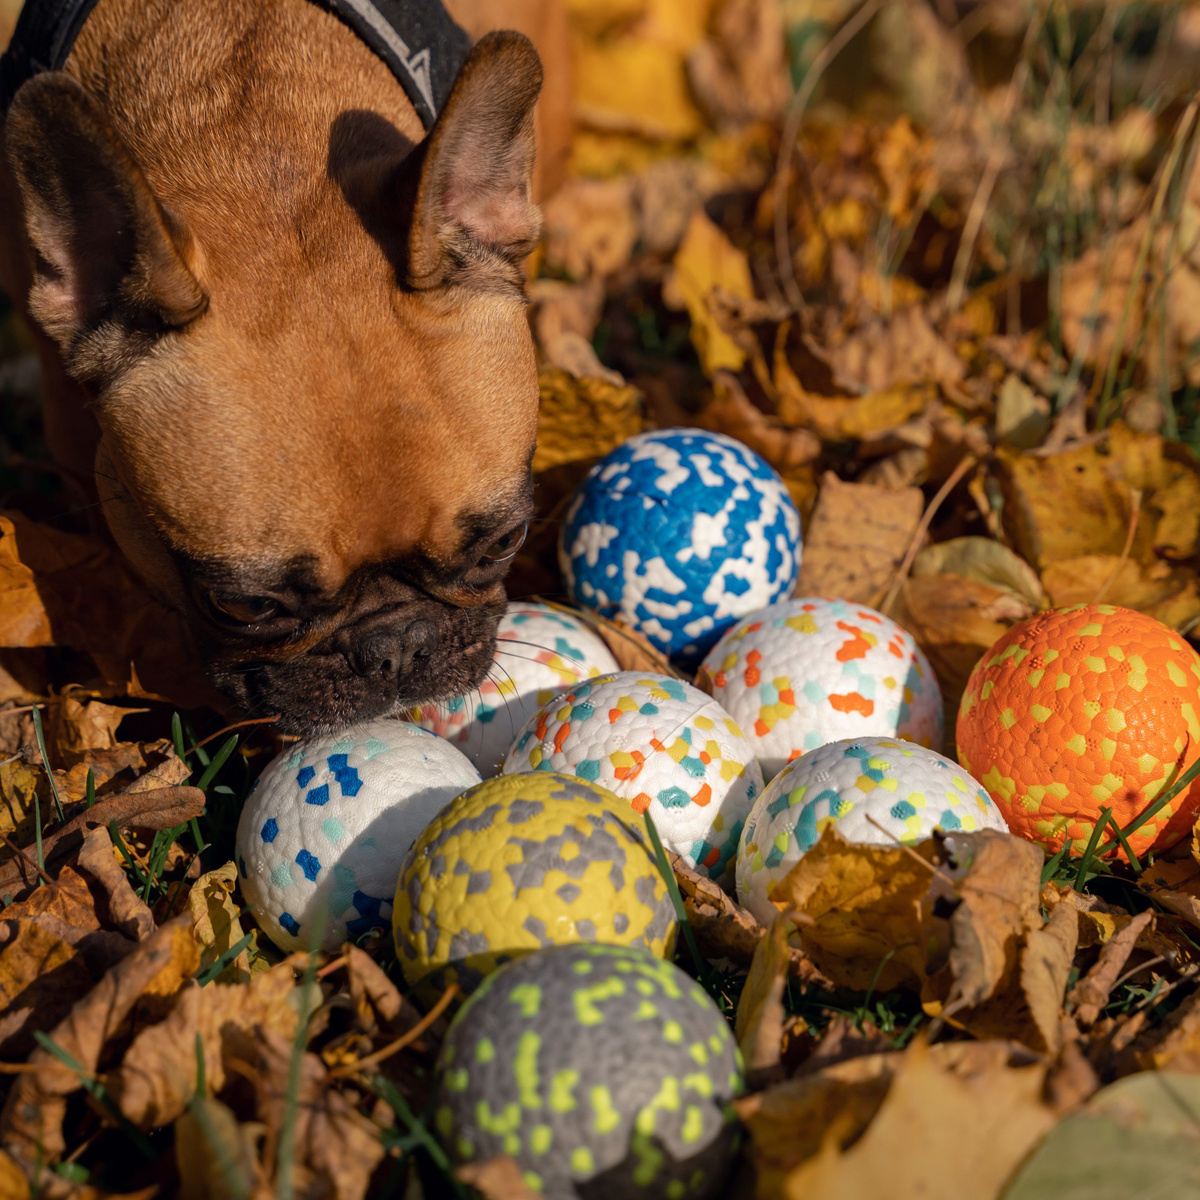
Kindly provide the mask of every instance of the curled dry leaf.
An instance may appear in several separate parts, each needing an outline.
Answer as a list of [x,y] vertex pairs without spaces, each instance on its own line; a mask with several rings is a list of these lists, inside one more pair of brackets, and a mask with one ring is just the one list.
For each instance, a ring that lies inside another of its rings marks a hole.
[[919,488],[890,489],[844,482],[831,472],[825,472],[806,536],[796,596],[822,596],[869,604],[877,602],[890,585],[916,531],[924,508],[924,497]]
[[630,185],[627,180],[572,179],[543,204],[546,264],[553,269],[563,271],[576,280],[603,277],[617,271],[629,261],[636,233],[631,201]]
[[129,709],[107,704],[97,699],[81,700],[70,694],[65,694],[51,702],[46,742],[54,766],[69,767],[83,760],[89,751],[111,749],[116,743],[116,732],[123,719],[129,714],[148,711],[144,709]]
[[720,0],[710,18],[710,36],[693,47],[686,60],[689,81],[699,105],[718,126],[777,117],[790,92],[786,55],[784,15],[780,0]]
[[812,463],[820,453],[821,446],[818,437],[807,430],[790,428],[782,421],[764,414],[748,398],[737,377],[729,371],[717,371],[713,377],[714,398],[704,409],[699,423],[704,427],[738,439],[764,457],[786,480],[789,474]]
[[1194,927],[1200,928],[1200,864],[1193,860],[1177,860],[1173,861],[1158,861],[1146,869],[1138,880],[1139,887],[1158,904],[1183,918]]
[[789,918],[781,912],[758,943],[739,999],[734,1030],[747,1074],[747,1085],[752,1089],[771,1081],[781,1073],[781,1053],[785,1013],[783,998],[789,963],[788,937],[792,927]]
[[1200,614],[1200,595],[1194,570],[1186,567],[1174,568],[1164,561],[1141,562],[1116,555],[1083,555],[1050,563],[1041,575],[1053,606],[1060,607],[1092,602],[1099,596],[1108,603],[1141,611],[1174,628],[1182,628]]
[[1147,910],[1133,917],[1104,944],[1096,961],[1085,975],[1074,986],[1068,996],[1076,1021],[1085,1026],[1090,1026],[1096,1022],[1141,935],[1154,920],[1154,911]]
[[605,379],[575,377],[561,369],[550,367],[539,372],[540,399],[537,442],[532,466],[535,474],[571,463],[591,464],[643,429],[641,394],[633,386],[618,386]]
[[1020,985],[1034,1025],[1045,1049],[1050,1052],[1057,1052],[1062,1046],[1062,1026],[1060,1012],[1077,945],[1077,921],[1068,909],[1061,907],[1053,911],[1045,926],[1027,932],[1021,960]]
[[[230,862],[199,877],[188,891],[187,902],[193,921],[193,935],[201,948],[200,967],[204,971],[246,936],[238,915],[238,908],[232,893],[237,879],[236,863]],[[245,948],[215,976],[215,982],[232,984],[248,982],[251,972],[249,950]]]
[[[199,965],[199,952],[189,930],[190,918],[171,920],[134,948],[73,1006],[69,1014],[50,1033],[55,1043],[78,1061],[84,1071],[95,1072],[106,1045],[142,998],[158,1004],[169,1002]],[[57,1161],[66,1149],[63,1126],[68,1098],[80,1090],[83,1082],[48,1050],[38,1046],[27,1060],[37,1070],[18,1076],[0,1114],[0,1146],[26,1169]]]
[[956,1070],[918,1038],[897,1063],[885,1098],[862,1136],[844,1151],[835,1137],[828,1137],[817,1154],[788,1172],[777,1195],[795,1200],[819,1196],[824,1200],[857,1200],[871,1196],[920,1196],[925,1200],[985,1200],[998,1195],[1009,1175],[1058,1119],[1041,1095],[1045,1072],[1044,1066],[1008,1067],[999,1054],[973,1069],[965,1062]]
[[234,1113],[221,1102],[207,1096],[194,1098],[189,1110],[180,1116],[174,1125],[174,1150],[179,1179],[179,1200],[231,1200],[261,1194],[255,1190],[267,1183],[258,1156],[259,1129],[251,1123],[241,1124]]
[[781,911],[794,910],[800,917],[798,932],[804,951],[837,986],[884,991],[900,986],[919,987],[926,977],[929,960],[945,954],[946,925],[930,916],[926,903],[933,874],[933,841],[909,848],[851,844],[831,824],[812,848],[770,889],[769,898]]
[[78,868],[97,882],[103,890],[107,901],[98,913],[103,925],[137,941],[143,941],[155,932],[156,927],[152,911],[134,891],[107,828],[95,828],[86,835],[76,861]]
[[911,576],[915,578],[927,575],[951,574],[987,585],[998,590],[1010,592],[1023,601],[1022,615],[1027,616],[1047,605],[1047,597],[1037,574],[1027,562],[1010,549],[994,539],[968,535],[923,547],[913,561]]
[[887,318],[870,322],[827,350],[835,377],[845,389],[881,392],[911,384],[956,384],[965,377],[966,369],[962,360],[936,330],[922,306],[913,305],[898,310]]
[[378,1027],[393,1030],[412,1027],[420,1018],[420,1014],[410,1000],[401,996],[398,989],[379,965],[361,948],[347,941],[341,949],[346,959],[347,984],[362,1026],[368,1030]]

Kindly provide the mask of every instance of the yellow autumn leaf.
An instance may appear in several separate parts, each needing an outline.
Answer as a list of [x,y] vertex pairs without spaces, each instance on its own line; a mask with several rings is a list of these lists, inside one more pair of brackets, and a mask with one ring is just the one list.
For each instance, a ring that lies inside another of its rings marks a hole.
[[[245,936],[232,894],[237,878],[236,864],[231,861],[199,878],[188,893],[188,904],[193,920],[193,935],[200,949],[200,967],[207,969]],[[218,983],[243,983],[250,979],[249,954],[244,949],[233,961],[229,962],[215,978]]]
[[535,474],[569,463],[600,458],[643,429],[641,393],[633,386],[618,386],[599,378],[576,378],[559,368],[544,368],[539,375],[540,395],[537,440],[532,466]]
[[686,308],[692,321],[691,337],[705,372],[710,376],[719,369],[739,370],[745,361],[746,354],[720,325],[712,301],[714,292],[719,291],[746,300],[754,299],[753,283],[747,258],[703,212],[698,210],[691,218],[681,244],[674,258],[671,271],[664,289],[664,298],[671,307]]

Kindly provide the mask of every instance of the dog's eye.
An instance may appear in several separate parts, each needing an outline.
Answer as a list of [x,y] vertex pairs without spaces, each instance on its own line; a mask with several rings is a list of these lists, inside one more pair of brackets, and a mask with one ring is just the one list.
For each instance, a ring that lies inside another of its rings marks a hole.
[[208,602],[218,619],[245,625],[256,624],[275,616],[279,609],[279,603],[272,598],[263,596],[241,595],[213,591],[208,593]]
[[480,565],[493,565],[507,562],[514,558],[526,539],[529,522],[525,522],[509,530],[489,545],[480,558]]

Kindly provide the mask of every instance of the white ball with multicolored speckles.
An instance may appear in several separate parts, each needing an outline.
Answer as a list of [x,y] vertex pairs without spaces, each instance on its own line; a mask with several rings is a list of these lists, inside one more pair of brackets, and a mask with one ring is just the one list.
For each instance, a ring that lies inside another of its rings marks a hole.
[[745,823],[737,856],[736,875],[738,899],[765,925],[778,911],[767,898],[770,886],[785,875],[831,825],[851,842],[888,845],[913,844],[930,836],[934,829],[974,831],[984,828],[1008,832],[1003,816],[985,789],[956,762],[918,745],[889,738],[857,738],[832,742],[813,750],[784,768],[761,794]]
[[728,876],[743,823],[763,785],[761,772],[737,724],[715,701],[689,684],[666,675],[625,671],[583,682],[544,705],[517,738],[505,762],[504,775],[553,771],[598,783],[629,802],[638,815],[648,811],[665,846],[680,855],[689,865],[720,881]]
[[447,803],[480,781],[480,774],[462,753],[442,739],[414,725],[391,719],[379,719],[329,735],[307,738],[284,751],[265,770],[243,807],[236,837],[236,859],[241,890],[262,929],[279,948],[289,951],[318,947],[329,951],[374,927],[389,928],[397,879],[407,850]]
[[562,528],[558,558],[570,593],[577,602],[638,629],[662,651],[691,669],[733,621],[792,592],[801,558],[801,518],[781,478],[763,458],[732,437],[690,428],[673,428],[633,436],[593,467],[569,506]]
[[746,617],[729,629],[704,660],[697,680],[741,725],[768,782],[789,762],[828,742],[849,737],[894,736],[940,751],[943,733],[943,701],[933,668],[911,635],[887,616],[865,605],[821,598],[796,598],[772,605]]
[[465,753],[485,778],[498,774],[510,745],[529,719],[556,694],[566,691],[578,682],[618,670],[618,664],[604,642],[580,619],[560,609],[537,603],[510,603],[498,626],[494,663],[486,679],[470,695],[419,707],[412,716],[416,723],[446,739]]

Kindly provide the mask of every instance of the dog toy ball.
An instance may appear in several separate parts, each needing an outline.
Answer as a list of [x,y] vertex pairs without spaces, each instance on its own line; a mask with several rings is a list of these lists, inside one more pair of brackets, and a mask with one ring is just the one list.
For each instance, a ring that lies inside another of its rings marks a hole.
[[283,951],[320,948],[330,951],[371,928],[389,926],[395,885],[406,851],[431,819],[453,798],[480,780],[478,770],[453,746],[416,726],[392,719],[379,719],[329,735],[311,737],[288,748],[263,771],[242,810],[236,837],[236,858],[241,891],[266,935]]
[[730,1103],[743,1090],[740,1058],[727,1021],[701,987],[677,967],[631,947],[592,944],[555,947],[526,956],[496,971],[463,1006],[447,1031],[436,1069],[434,1125],[447,1154],[457,1162],[481,1161],[505,1154],[515,1159],[530,1189],[549,1200],[599,1196],[638,1200],[720,1195],[736,1149],[737,1125]]
[[868,737],[835,741],[808,752],[784,768],[761,794],[745,824],[735,869],[739,901],[766,925],[778,912],[768,899],[769,890],[815,843],[830,824],[850,841],[871,844],[912,844],[927,838],[935,829],[972,831],[984,828],[1007,832],[1004,818],[985,790],[957,763],[929,749],[896,739]]
[[664,675],[621,672],[582,683],[550,701],[522,731],[504,763],[504,774],[553,771],[600,783],[631,804],[637,822],[648,809],[665,846],[681,855],[689,865],[720,881],[726,875],[736,852],[742,824],[763,785],[761,772],[736,722],[710,697],[688,684]]
[[603,641],[579,618],[539,603],[510,603],[499,624],[494,663],[483,683],[473,692],[446,702],[424,705],[414,711],[415,722],[443,737],[463,751],[485,778],[498,774],[507,751],[529,718],[555,695],[586,679],[618,670],[618,664]]
[[886,616],[866,606],[831,599],[807,598],[782,601],[744,618],[728,629],[702,662],[697,684],[719,701],[744,730],[768,782],[790,761],[828,742],[849,737],[894,736],[940,751],[942,742],[943,701],[932,667],[910,634]]
[[[1101,845],[1141,815],[1200,754],[1200,657],[1179,634],[1145,614],[1109,605],[1095,604],[1043,612],[1011,628],[984,655],[969,678],[956,722],[959,759],[986,785],[1014,833],[1056,848],[1068,839],[1076,852],[1083,851],[1103,807],[1112,811]],[[1200,782],[1195,782],[1126,837],[1134,853],[1169,848],[1190,831],[1200,805]]]
[[484,976],[508,959],[548,945],[599,941],[642,947],[662,957],[671,954],[676,931],[673,907],[641,822],[624,802],[596,784],[559,774],[493,777],[460,796],[432,822],[408,852],[396,891],[393,924],[398,958],[406,979],[430,1002],[452,981],[469,993]]
[[594,466],[572,500],[563,525],[559,555],[567,585],[575,601],[636,628],[660,649],[686,666],[693,666],[733,621],[791,593],[801,556],[800,518],[783,482],[767,462],[739,442],[725,435],[684,428],[645,433],[631,438]]

